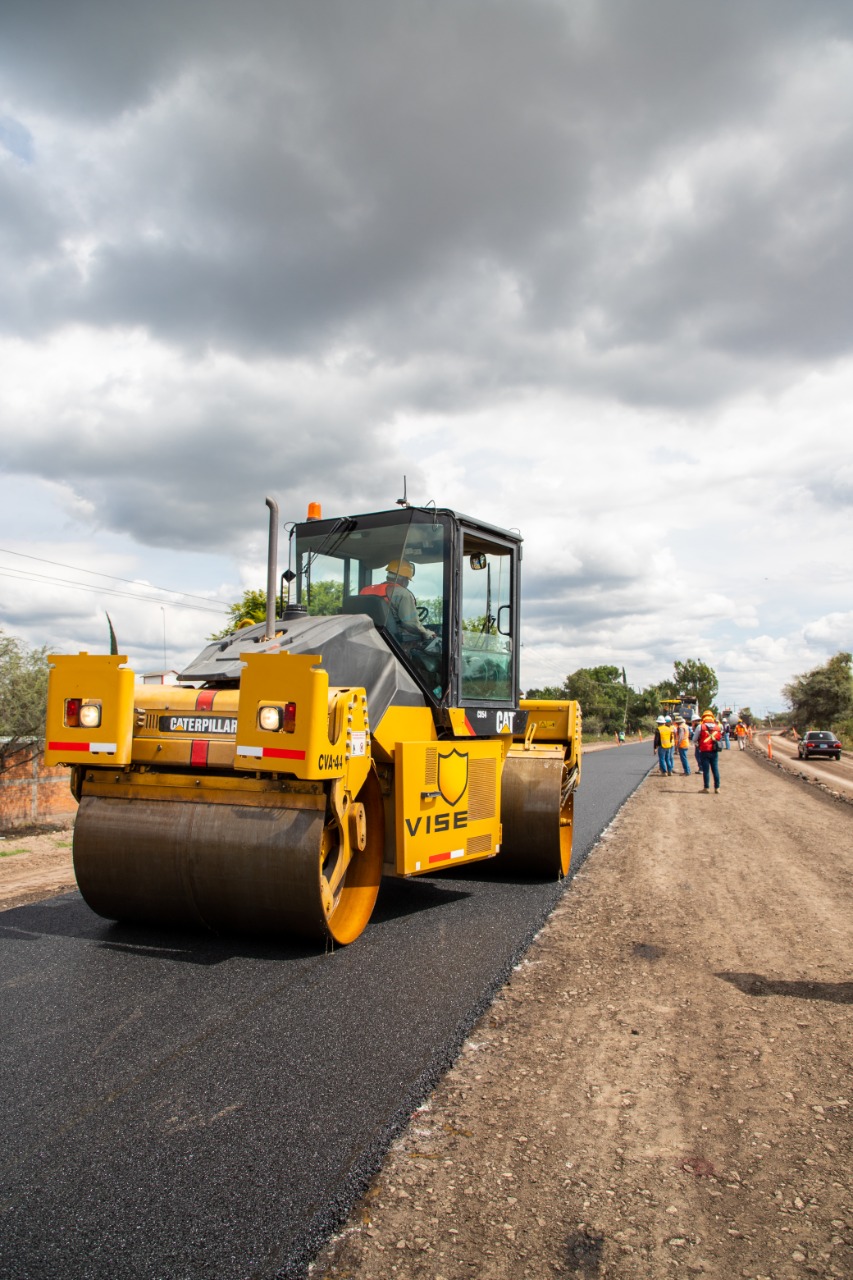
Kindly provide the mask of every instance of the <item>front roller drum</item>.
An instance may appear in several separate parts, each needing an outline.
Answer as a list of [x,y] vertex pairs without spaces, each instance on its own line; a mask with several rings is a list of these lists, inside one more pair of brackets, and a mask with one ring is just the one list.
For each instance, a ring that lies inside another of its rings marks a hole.
[[499,865],[514,872],[538,877],[559,878],[569,874],[572,852],[574,789],[576,780],[563,757],[558,754],[509,754],[504,765],[501,782],[501,815],[503,834]]
[[96,797],[82,797],[75,826],[73,852],[75,873],[82,896],[93,911],[110,919],[169,925],[200,925],[215,931],[285,936],[292,935],[349,943],[359,936],[371,917],[381,879],[384,841],[384,810],[378,780],[371,774],[359,794],[358,818],[352,822],[354,854],[348,863],[337,826],[323,811],[255,806]]

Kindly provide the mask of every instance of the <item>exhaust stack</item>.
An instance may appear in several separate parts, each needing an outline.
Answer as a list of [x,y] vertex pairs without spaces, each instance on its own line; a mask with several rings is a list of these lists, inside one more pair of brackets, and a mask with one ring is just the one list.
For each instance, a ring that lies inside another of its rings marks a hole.
[[264,640],[274,639],[275,634],[277,567],[278,524],[279,508],[277,502],[269,497],[264,500],[270,511],[266,598],[266,620]]

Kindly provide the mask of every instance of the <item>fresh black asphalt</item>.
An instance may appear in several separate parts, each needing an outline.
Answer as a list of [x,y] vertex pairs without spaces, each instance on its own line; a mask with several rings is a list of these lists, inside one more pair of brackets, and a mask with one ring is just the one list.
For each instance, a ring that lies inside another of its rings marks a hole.
[[[438,877],[383,884],[374,920],[355,945],[326,954],[308,946],[285,948],[110,924],[93,915],[76,893],[0,913],[0,1095],[4,1114],[0,1152],[0,1279],[19,1280],[252,1280],[304,1275],[307,1263],[376,1170],[391,1139],[445,1069],[556,903],[564,886],[503,879],[496,863]],[[576,803],[574,869],[653,764],[647,744],[588,754]]]

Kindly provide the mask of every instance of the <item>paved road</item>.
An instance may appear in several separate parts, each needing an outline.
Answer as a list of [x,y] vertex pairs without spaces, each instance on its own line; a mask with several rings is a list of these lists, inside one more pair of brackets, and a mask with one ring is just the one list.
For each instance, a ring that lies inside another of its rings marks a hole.
[[[76,893],[0,914],[0,1090],[5,1112],[0,1160],[0,1276],[5,1280],[257,1280],[298,1275],[377,1165],[392,1136],[443,1069],[556,902],[560,886],[504,880],[496,867],[383,886],[374,921],[356,945],[325,956],[308,947],[283,949],[109,924],[92,915]],[[588,754],[577,804],[575,854],[579,863],[653,762],[647,745]]]

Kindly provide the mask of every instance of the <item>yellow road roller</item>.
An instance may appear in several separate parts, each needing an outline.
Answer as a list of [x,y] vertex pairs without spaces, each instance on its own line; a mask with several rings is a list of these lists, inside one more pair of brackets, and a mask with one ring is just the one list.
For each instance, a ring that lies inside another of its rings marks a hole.
[[138,684],[123,655],[51,655],[45,763],[71,765],[71,787],[79,803],[73,842],[74,871],[85,902],[105,918],[352,942],[371,918],[382,876],[421,876],[495,856],[519,876],[564,877],[570,869],[574,794],[581,772],[581,716],[577,703],[519,699],[520,536],[449,510],[402,505],[389,511],[324,520],[316,505],[291,529],[287,571],[277,577],[277,506],[271,499],[266,620],[210,642],[172,686]]

